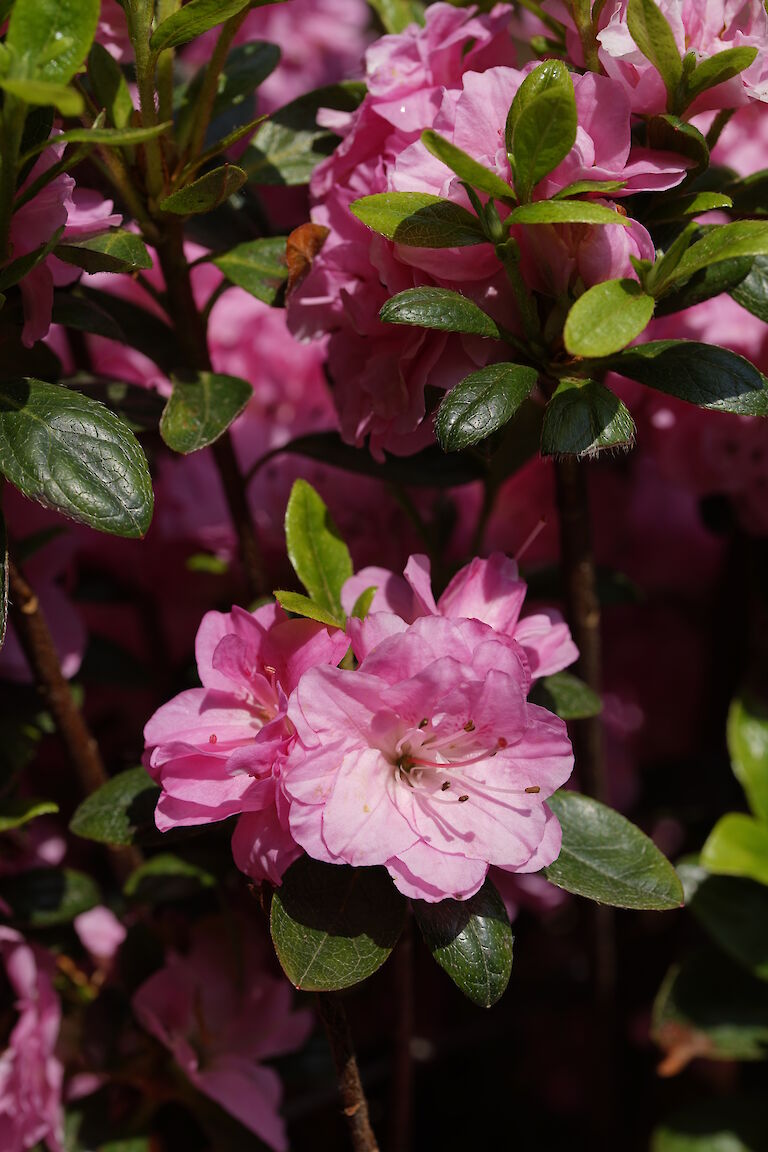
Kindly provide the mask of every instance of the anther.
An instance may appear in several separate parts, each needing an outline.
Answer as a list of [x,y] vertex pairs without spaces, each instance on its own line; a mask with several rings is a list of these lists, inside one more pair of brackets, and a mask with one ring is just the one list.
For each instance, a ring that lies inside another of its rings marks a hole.
[[503,737],[499,737],[497,743],[499,748],[503,749],[507,747],[508,743],[507,739]]
[[216,744],[217,742],[217,735],[212,733],[209,737],[209,743],[212,744]]
[[465,794],[458,797],[458,802],[461,803],[465,802],[469,800],[469,794]]
[[541,790],[539,786],[530,786],[525,788],[525,793],[530,794],[538,794]]
[[429,724],[429,720],[428,718],[424,718],[418,723],[418,728],[421,729],[425,728]]
[[447,791],[450,787],[450,782],[447,780],[442,783],[441,787],[441,791]]
[[475,725],[473,721],[469,720],[464,726],[464,731],[469,733],[475,731]]

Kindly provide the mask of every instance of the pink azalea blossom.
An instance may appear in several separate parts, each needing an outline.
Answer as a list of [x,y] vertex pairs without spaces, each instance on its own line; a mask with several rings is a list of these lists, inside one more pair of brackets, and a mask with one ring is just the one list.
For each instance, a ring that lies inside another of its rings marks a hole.
[[0,927],[0,955],[15,1001],[18,1017],[10,1034],[8,1046],[0,1055],[0,1146],[4,1152],[25,1152],[43,1141],[50,1152],[63,1152],[63,1113],[61,1101],[63,1068],[55,1053],[61,1018],[60,1003],[52,984],[53,958],[41,948],[27,942],[19,933],[8,927]]
[[196,639],[197,666],[202,686],[182,693],[156,711],[145,727],[149,771],[163,790],[156,809],[156,823],[161,832],[173,827],[210,823],[243,813],[234,837],[233,848],[237,864],[255,878],[279,883],[284,870],[301,854],[288,829],[287,813],[281,786],[283,766],[295,736],[286,719],[288,697],[306,670],[318,664],[338,664],[349,645],[344,633],[309,620],[289,620],[278,605],[268,604],[251,614],[235,606],[230,613],[209,612],[202,620]]
[[[299,736],[283,784],[290,801],[290,828],[297,842],[315,859],[358,866],[385,865],[399,890],[408,896],[433,902],[449,897],[466,899],[480,888],[491,864],[516,872],[536,872],[556,858],[560,848],[560,827],[544,801],[571,776],[573,758],[564,722],[526,700],[531,677],[525,653],[517,642],[478,621],[425,615],[409,626],[393,614],[379,614],[366,620],[353,637],[353,647],[362,664],[355,672],[326,667],[310,669],[302,678],[287,710]],[[390,633],[383,637],[382,616]]]
[[111,963],[127,935],[127,929],[109,908],[100,905],[82,913],[74,919],[73,926],[84,948],[102,965]]
[[269,975],[258,939],[245,931],[240,948],[235,945],[226,925],[210,922],[197,926],[188,955],[169,954],[165,966],[143,983],[133,997],[133,1011],[144,1028],[166,1047],[195,1088],[211,1098],[277,1152],[287,1149],[286,1129],[278,1111],[283,1090],[278,1075],[261,1061],[298,1049],[306,1040],[313,1024],[309,1012],[292,1010],[292,992],[286,980]]
[[[443,616],[454,620],[473,619],[492,627],[496,632],[516,640],[524,650],[533,679],[546,676],[562,670],[578,659],[578,651],[560,613],[552,608],[520,618],[527,587],[520,578],[516,562],[497,552],[488,559],[475,559],[455,575],[436,603],[431,588],[429,559],[423,555],[411,555],[402,578],[383,569],[368,568],[359,572],[344,585],[341,601],[349,615],[358,596],[371,587],[377,587],[365,624],[352,618],[349,625],[352,636],[359,635],[358,643],[366,641],[366,651],[378,626],[378,616],[382,613],[394,614],[408,624],[422,616]],[[387,623],[381,620],[381,627],[387,628]]]

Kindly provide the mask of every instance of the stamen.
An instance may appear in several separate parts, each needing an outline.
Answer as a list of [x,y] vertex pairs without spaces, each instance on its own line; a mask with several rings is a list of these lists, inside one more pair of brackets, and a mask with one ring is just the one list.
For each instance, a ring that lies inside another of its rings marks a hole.
[[544,529],[547,523],[546,518],[542,517],[526,539],[518,549],[514,557],[515,561],[519,561],[522,556],[529,548]]
[[530,794],[539,794],[541,790],[539,786],[530,786],[525,788],[525,793]]
[[420,729],[422,729],[428,726],[429,722],[429,718],[424,718],[419,722],[418,727]]
[[469,733],[475,731],[475,725],[473,721],[469,720],[464,726],[464,731]]
[[446,791],[451,788],[450,787],[450,781],[447,780],[442,783],[441,787],[441,791]]
[[461,803],[465,802],[469,800],[469,796],[468,794],[464,794],[458,797],[458,802]]
[[217,735],[212,733],[209,737],[209,743],[213,745],[217,743]]

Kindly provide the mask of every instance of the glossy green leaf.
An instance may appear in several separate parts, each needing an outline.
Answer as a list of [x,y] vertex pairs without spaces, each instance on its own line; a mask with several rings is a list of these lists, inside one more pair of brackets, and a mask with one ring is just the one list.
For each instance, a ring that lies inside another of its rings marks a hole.
[[474,1003],[481,1007],[490,1007],[499,1000],[508,985],[512,970],[514,938],[504,903],[491,882],[487,880],[479,892],[467,900],[449,899],[436,903],[413,901],[413,912],[426,944],[435,959],[462,992]]
[[277,956],[288,979],[298,988],[309,991],[336,990],[352,986],[372,975],[388,958],[403,928],[406,912],[406,901],[397,891],[384,868],[354,868],[323,863],[304,856],[293,864],[272,896],[270,929]]
[[69,386],[103,404],[117,415],[135,432],[156,431],[165,403],[163,397],[153,390],[139,385],[81,373],[64,382]]
[[417,0],[367,0],[371,6],[378,15],[386,32],[393,34],[401,33],[410,25],[415,23],[424,24],[424,6]]
[[131,93],[121,67],[108,51],[99,42],[93,42],[88,59],[88,76],[92,93],[98,107],[103,108],[106,112],[110,123],[117,129],[127,129],[131,123],[134,109]]
[[124,342],[146,356],[160,368],[165,375],[170,375],[178,365],[184,362],[184,357],[175,334],[171,327],[154,313],[114,294],[82,286],[74,290],[74,295],[93,303],[114,319],[124,335]]
[[350,616],[357,619],[365,619],[369,612],[377,590],[377,586],[373,586],[360,593],[353,606]]
[[352,562],[347,548],[323,501],[314,489],[305,481],[298,479],[294,483],[286,510],[285,522],[287,553],[294,570],[314,602],[343,624],[346,618],[341,605],[341,590],[343,585],[353,574]]
[[662,151],[676,152],[693,160],[697,169],[704,169],[709,165],[710,151],[704,136],[696,127],[671,114],[664,114],[652,117],[648,122],[648,146]]
[[584,357],[603,357],[617,352],[628,345],[646,328],[652,317],[654,308],[654,299],[645,293],[637,281],[630,279],[615,279],[596,284],[576,300],[567,317],[564,332],[564,340],[567,351],[572,355]]
[[201,891],[214,888],[216,884],[215,876],[205,869],[179,856],[169,853],[160,853],[147,860],[131,873],[124,885],[125,896],[148,903],[172,902],[186,897],[199,895]]
[[741,965],[763,980],[768,980],[768,888],[751,880],[728,876],[713,875],[700,865],[684,862],[679,864],[677,870],[684,887],[686,906],[709,934],[715,943]]
[[246,242],[213,259],[212,263],[233,283],[269,305],[274,304],[288,274],[286,262],[286,237],[269,237]]
[[160,23],[150,38],[150,46],[153,52],[158,52],[185,44],[239,13],[250,5],[251,0],[190,0],[184,6]]
[[5,77],[0,79],[0,87],[7,93],[28,104],[55,107],[63,116],[78,116],[83,112],[85,106],[82,96],[74,89],[60,83],[45,80]]
[[593,181],[585,179],[574,182],[555,193],[552,199],[559,200],[586,194],[601,194],[610,193],[620,190],[627,182],[619,180]]
[[212,211],[224,203],[247,182],[248,177],[242,169],[234,165],[224,164],[174,192],[160,201],[160,207],[163,211],[184,216],[202,214]]
[[682,61],[673,32],[666,18],[654,0],[629,0],[627,7],[627,23],[630,35],[641,52],[654,66],[660,74],[668,95],[668,107],[672,108],[676,106],[678,91],[683,75]]
[[325,108],[351,113],[358,107],[365,95],[365,85],[357,81],[346,81],[310,92],[271,114],[240,158],[240,163],[247,173],[249,181],[258,185],[302,185],[308,183],[316,166],[332,152],[339,142],[338,135],[317,124],[318,109]]
[[706,841],[701,853],[701,864],[713,873],[749,878],[768,886],[768,825],[742,813],[728,813],[720,819]]
[[70,822],[70,831],[83,838],[117,846],[126,846],[137,842],[149,831],[154,829],[154,813],[160,790],[143,767],[138,767],[118,774],[80,804]]
[[44,801],[26,797],[0,800],[0,833],[7,832],[22,826],[41,816],[54,814],[59,811],[58,805],[51,801]]
[[506,424],[529,395],[536,384],[538,377],[537,369],[510,363],[489,365],[466,377],[448,393],[440,405],[435,424],[437,439],[445,452],[459,451],[483,440]]
[[562,61],[555,59],[548,59],[539,64],[524,78],[517,91],[508,112],[505,131],[505,139],[507,152],[512,154],[514,131],[521,114],[528,105],[550,90],[573,91],[573,84],[568,68]]
[[[511,149],[515,189],[521,201],[528,201],[536,184],[556,168],[572,149],[576,139],[578,117],[572,81],[566,69],[567,81],[537,91],[522,107],[513,124]],[[547,68],[546,63],[538,68]]]
[[586,719],[599,715],[602,710],[602,702],[600,696],[596,693],[583,681],[571,673],[563,671],[543,678],[535,683],[529,697],[532,702],[553,712],[564,720],[573,720]]
[[126,343],[125,334],[112,316],[93,302],[66,290],[55,293],[52,319],[54,323],[77,331],[90,333],[120,342]]
[[[88,127],[70,129],[53,136],[25,153],[25,158],[30,158],[49,147],[72,143],[88,144],[94,147],[98,145],[112,147],[132,146],[142,144],[163,134],[171,126],[170,121],[147,128],[106,128]],[[125,232],[120,234],[135,236],[135,234]]]
[[733,202],[731,197],[722,193],[705,191],[683,195],[661,200],[659,204],[654,207],[647,220],[654,225],[661,223],[672,222],[687,216],[697,216],[709,211],[733,208]]
[[432,248],[460,247],[486,242],[482,227],[477,217],[460,205],[427,193],[413,192],[387,192],[364,197],[351,203],[350,210],[359,220],[375,232],[405,246]]
[[153,490],[145,456],[135,437],[120,419],[98,402],[61,386],[28,379],[0,382],[0,472],[26,496],[100,531],[128,537],[142,537],[149,527],[153,509]]
[[62,84],[72,79],[87,55],[96,31],[100,8],[99,0],[15,0],[10,17],[6,39],[7,46],[13,49],[18,58],[27,58],[33,66],[35,77]]
[[18,283],[34,268],[44,260],[54,249],[64,230],[61,226],[47,242],[32,251],[8,262],[0,272],[0,292]]
[[141,237],[134,233],[117,229],[112,231],[78,240],[69,240],[64,244],[59,244],[55,251],[56,256],[66,262],[81,268],[91,274],[102,272],[131,272],[151,269],[153,265],[152,259]]
[[70,869],[40,868],[0,878],[0,898],[8,904],[11,909],[13,919],[33,928],[42,929],[70,923],[75,917],[101,903],[101,895],[95,882],[89,875]]
[[[251,41],[235,46],[229,53],[221,73],[211,112],[211,121],[215,122],[217,118],[233,111],[242,105],[247,108],[253,108],[250,98],[258,87],[274,70],[280,62],[280,50],[278,45],[263,41]],[[203,87],[207,65],[199,70],[181,94],[183,102],[179,115],[180,126],[184,129],[194,116],[197,100]]]
[[734,699],[729,710],[727,729],[728,748],[734,773],[745,791],[750,807],[757,818],[768,824],[768,705],[749,693]]
[[675,1070],[679,1070],[691,1059],[698,1057],[715,1060],[762,1060],[768,1056],[768,985],[754,978],[719,951],[712,950],[694,955],[670,972],[657,998],[653,1014],[653,1038],[673,1057]]
[[563,839],[560,857],[544,871],[548,880],[566,891],[612,906],[637,909],[665,910],[680,907],[683,902],[683,889],[674,868],[646,835],[623,816],[595,800],[577,793],[560,790],[546,801],[561,823]]
[[337,612],[330,612],[305,595],[291,591],[277,590],[274,594],[277,601],[285,610],[295,615],[314,620],[332,627],[340,627],[342,622],[340,616]]
[[209,372],[173,374],[173,390],[161,417],[160,432],[165,443],[174,451],[186,455],[206,447],[219,438],[242,411],[253,395],[252,384],[240,378]]
[[430,128],[422,132],[421,139],[428,150],[463,180],[479,191],[500,200],[506,200],[513,197],[512,188],[494,172],[487,168],[451,142]]
[[5,519],[0,509],[0,649],[2,649],[6,635],[9,602],[8,601],[8,546]]
[[765,1108],[763,1099],[740,1098],[729,1091],[725,1099],[707,1097],[676,1113],[655,1130],[649,1152],[768,1152],[768,1131],[765,1124]]
[[545,411],[540,450],[544,456],[556,456],[571,455],[592,457],[605,450],[631,447],[634,442],[636,429],[632,417],[623,402],[605,386],[593,380],[568,379],[561,381]]
[[[753,266],[760,258],[742,257],[734,260],[723,261],[712,265],[695,274],[683,284],[669,292],[656,302],[655,315],[659,317],[683,310],[728,291],[736,298],[736,293],[746,281]],[[768,319],[768,307],[766,307],[766,319]]]
[[443,288],[426,286],[418,288],[407,289],[388,300],[380,310],[380,318],[384,323],[407,324],[443,331],[457,332],[497,339],[501,339],[501,334],[494,320],[479,308],[476,304],[459,293]]
[[655,286],[656,294],[665,291],[671,285],[680,283],[710,265],[743,257],[768,255],[768,222],[750,220],[712,227],[702,239],[689,246],[669,275],[660,274]]
[[743,46],[723,50],[711,56],[706,57],[699,62],[687,82],[686,103],[690,104],[704,92],[740,74],[754,62],[758,52],[757,46]]
[[768,391],[764,377],[749,361],[721,347],[690,341],[669,340],[652,342],[627,349],[611,359],[611,367],[622,374],[657,390],[705,408],[745,415],[764,415],[768,413]]
[[730,291],[734,300],[744,308],[768,324],[768,256],[758,256],[753,260],[750,271]]
[[548,200],[522,204],[512,210],[506,220],[512,223],[530,225],[547,224],[582,223],[600,225],[616,225],[626,227],[631,226],[631,221],[616,211],[599,204],[582,200]]

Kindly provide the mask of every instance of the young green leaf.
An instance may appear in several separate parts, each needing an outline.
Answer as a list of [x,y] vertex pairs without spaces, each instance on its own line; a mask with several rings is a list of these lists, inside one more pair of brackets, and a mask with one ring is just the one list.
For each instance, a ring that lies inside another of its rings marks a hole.
[[701,853],[701,864],[712,872],[721,875],[739,876],[751,879],[768,886],[768,825],[742,813],[729,813],[720,819],[706,841]]
[[522,108],[515,121],[512,136],[512,158],[515,189],[520,200],[526,202],[530,200],[533,189],[541,180],[556,168],[572,149],[576,139],[578,117],[572,81],[568,75],[568,83],[554,86],[538,92]]
[[479,191],[500,200],[513,200],[512,188],[494,172],[478,162],[460,148],[431,129],[427,129],[422,132],[421,139],[428,150],[463,180]]
[[651,148],[680,154],[692,160],[697,170],[707,168],[710,158],[710,151],[704,136],[697,128],[676,116],[668,114],[651,117],[648,123],[648,143]]
[[49,147],[72,143],[87,144],[91,146],[126,147],[144,143],[161,135],[168,130],[171,125],[170,121],[147,128],[125,128],[121,129],[92,127],[74,128],[49,137],[24,153],[23,161],[29,160]]
[[727,726],[727,740],[733,771],[746,794],[750,807],[757,818],[768,824],[768,706],[750,694],[734,698],[729,711]]
[[95,35],[100,11],[100,0],[15,0],[10,16],[5,44],[13,49],[18,59],[27,58],[32,65],[34,78],[65,85],[71,80],[86,57]]
[[636,431],[634,421],[622,401],[605,386],[594,380],[564,379],[559,385],[545,411],[540,450],[544,456],[560,456],[569,455],[593,457],[605,449],[629,448],[633,445]]
[[[655,314],[658,318],[688,308],[727,291],[736,298],[736,290],[741,288],[756,261],[748,256],[711,265],[695,274],[682,285],[673,289],[656,302]],[[768,308],[764,318],[768,321]]]
[[[220,76],[211,112],[211,123],[215,122],[218,118],[239,108],[252,109],[253,105],[251,98],[256,89],[263,83],[279,64],[281,54],[278,45],[263,41],[250,41],[235,46],[228,55]],[[203,89],[207,68],[207,64],[197,72],[188,85],[179,94],[182,105],[179,111],[178,130],[183,139],[191,129],[198,99]],[[245,113],[250,119],[251,111]]]
[[84,873],[70,869],[50,868],[39,868],[4,877],[0,881],[0,898],[10,907],[13,919],[35,929],[43,929],[61,926],[69,923],[82,913],[89,910],[101,902],[101,896],[95,881]]
[[563,720],[573,720],[586,719],[599,715],[603,707],[601,698],[587,684],[571,673],[563,671],[543,678],[535,683],[530,695],[530,701],[553,712]]
[[501,334],[495,322],[473,302],[457,292],[442,288],[425,286],[421,288],[407,289],[388,300],[380,310],[380,318],[384,323],[407,324],[443,331],[458,332],[500,340]]
[[363,223],[377,233],[405,246],[435,248],[458,247],[483,243],[487,240],[477,217],[460,205],[427,193],[411,192],[387,192],[364,197],[350,203],[350,211]]
[[64,116],[79,116],[84,110],[84,103],[82,97],[76,90],[61,83],[39,79],[24,79],[9,77],[0,78],[0,87],[6,92],[27,104],[54,107]]
[[234,165],[224,164],[174,192],[160,201],[159,207],[166,212],[186,216],[210,212],[225,202],[246,183],[248,177],[242,169]]
[[647,326],[653,316],[654,298],[644,293],[637,281],[630,279],[616,279],[596,284],[576,300],[567,317],[564,330],[565,347],[571,355],[583,357],[603,357],[618,352],[635,339]]
[[505,137],[507,152],[512,154],[514,130],[522,113],[528,105],[548,91],[555,90],[573,92],[573,84],[568,68],[562,61],[555,59],[548,59],[539,64],[523,79],[509,109],[506,122]]
[[504,903],[491,882],[487,879],[480,891],[467,900],[448,899],[435,903],[413,900],[413,912],[426,944],[434,958],[468,999],[479,1006],[488,1008],[498,1001],[508,985],[512,969],[514,940]]
[[343,585],[353,574],[352,562],[346,545],[342,539],[323,501],[314,489],[305,481],[298,479],[294,483],[286,510],[285,525],[288,556],[296,574],[314,602],[343,624],[345,617],[341,604],[341,590]]
[[357,984],[371,975],[385,962],[395,945],[404,925],[407,906],[383,868],[357,868],[323,863],[304,855],[290,867],[271,898],[270,929],[277,956],[287,977],[297,988],[309,991],[339,990]]
[[377,590],[377,586],[373,586],[360,593],[353,606],[350,616],[357,619],[365,619],[369,612]]
[[410,25],[415,23],[424,24],[424,8],[420,0],[368,0],[370,5],[378,15],[386,31],[391,34],[397,34],[402,32]]
[[117,846],[125,846],[136,843],[145,838],[146,834],[154,831],[154,811],[161,791],[142,766],[119,773],[83,801],[74,813],[69,826],[71,832],[78,836],[101,843]]
[[332,627],[343,627],[343,621],[340,615],[332,613],[319,605],[313,600],[303,594],[284,590],[276,590],[274,594],[277,601],[284,610],[293,614],[325,624]]
[[684,887],[686,907],[709,934],[715,943],[740,964],[760,979],[768,980],[768,888],[753,881],[737,877],[713,875],[700,865],[684,862],[679,864],[677,870]]
[[660,264],[654,282],[654,294],[658,295],[683,282],[698,272],[713,264],[745,257],[768,255],[768,222],[749,220],[714,227],[700,240],[690,245],[669,272],[663,259]]
[[738,280],[734,286],[728,289],[735,302],[768,324],[768,256],[758,256],[753,260],[750,268],[745,276]]
[[55,814],[59,811],[58,805],[50,801],[42,801],[27,797],[0,800],[0,833],[7,832],[25,825],[40,816]]
[[151,269],[153,265],[152,259],[141,237],[131,232],[115,229],[115,230],[86,238],[69,240],[64,244],[58,245],[55,251],[56,256],[67,263],[80,267],[90,274],[101,272],[132,272]]
[[206,447],[218,439],[242,411],[253,395],[252,384],[239,378],[210,372],[173,374],[173,390],[161,417],[160,432],[165,443],[174,451],[186,455]]
[[626,227],[631,226],[631,221],[617,211],[589,201],[577,200],[548,200],[524,204],[513,209],[507,218],[508,222],[528,225],[547,224],[582,223],[600,225],[616,225]]
[[538,372],[532,368],[510,363],[490,365],[471,374],[452,389],[442,401],[436,418],[435,427],[438,441],[445,452],[459,451],[484,439],[507,423],[531,392],[537,382]]
[[0,382],[0,470],[24,495],[100,531],[128,537],[141,537],[146,533],[153,515],[153,491],[147,463],[138,441],[122,421],[101,404],[66,388],[32,379]]
[[687,194],[662,200],[648,215],[647,220],[654,224],[672,222],[682,219],[687,216],[698,216],[706,212],[718,209],[729,209],[733,207],[732,197],[716,192],[705,191]]
[[726,49],[700,61],[688,79],[686,91],[686,105],[690,105],[704,92],[738,75],[751,65],[757,56],[758,50],[756,46],[744,46]]
[[594,181],[587,179],[574,182],[555,193],[552,199],[557,200],[570,198],[586,194],[603,194],[617,191],[624,187],[627,181],[617,180]]
[[89,53],[87,69],[91,88],[97,106],[105,110],[110,123],[117,129],[128,129],[133,117],[134,107],[129,87],[121,68],[109,52],[99,42],[94,42]]
[[749,361],[721,347],[692,341],[665,340],[652,342],[626,349],[611,359],[610,366],[619,373],[664,393],[708,409],[746,415],[768,415],[768,389],[765,378]]
[[683,890],[674,868],[643,832],[615,811],[586,796],[562,790],[549,798],[548,803],[560,822],[563,834],[562,850],[557,860],[544,871],[549,881],[568,891],[611,906],[638,909],[665,910],[680,907],[683,902]]
[[251,0],[190,0],[187,4],[160,23],[150,38],[150,46],[153,52],[158,53],[166,49],[178,47],[194,39],[250,6]]
[[627,9],[627,24],[631,36],[640,51],[654,66],[659,73],[666,89],[668,98],[668,108],[673,111],[677,108],[679,89],[683,74],[682,60],[675,39],[674,34],[666,18],[654,0],[628,0]]
[[246,242],[235,247],[221,256],[216,257],[211,261],[231,282],[267,304],[273,305],[288,275],[286,260],[286,237],[269,237]]

